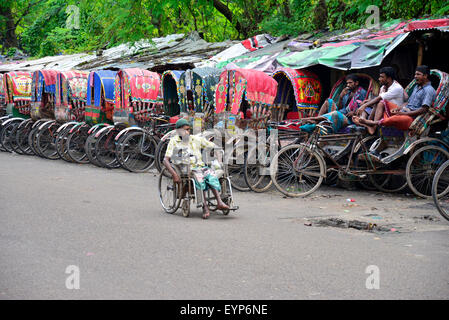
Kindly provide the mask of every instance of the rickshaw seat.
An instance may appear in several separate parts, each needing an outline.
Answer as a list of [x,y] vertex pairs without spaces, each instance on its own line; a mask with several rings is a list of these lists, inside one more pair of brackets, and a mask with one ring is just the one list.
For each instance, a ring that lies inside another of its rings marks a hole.
[[289,120],[296,120],[300,119],[299,117],[299,113],[297,112],[288,112],[286,117],[288,121]]

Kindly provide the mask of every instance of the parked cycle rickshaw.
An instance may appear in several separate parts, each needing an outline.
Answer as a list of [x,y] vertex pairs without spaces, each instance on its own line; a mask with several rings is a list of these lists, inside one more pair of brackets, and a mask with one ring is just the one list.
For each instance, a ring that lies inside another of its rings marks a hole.
[[72,126],[66,135],[67,139],[66,143],[67,153],[68,157],[74,162],[82,164],[91,162],[93,164],[101,166],[96,159],[95,154],[95,135],[97,131],[104,127],[112,125],[113,121],[112,118],[114,102],[114,84],[116,71],[105,70],[91,71],[87,76],[86,103],[84,110],[84,121],[81,121]]
[[271,117],[273,104],[277,93],[278,83],[270,76],[260,71],[245,69],[234,69],[223,71],[220,76],[220,81],[217,87],[215,97],[215,128],[219,129],[218,134],[220,134],[224,142],[226,153],[226,159],[234,189],[242,191],[246,191],[250,190],[244,178],[244,162],[250,148],[257,144],[258,135],[260,130],[265,132]]
[[56,147],[55,159],[59,157],[68,162],[74,162],[71,158],[68,152],[67,139],[71,129],[75,126],[84,121],[86,101],[87,85],[88,72],[80,71],[65,71],[57,74],[55,93],[55,121],[47,123],[43,128],[48,134],[49,143],[54,143]]
[[[350,133],[333,133],[325,123],[318,124],[306,143],[290,145],[280,150],[275,156],[270,168],[271,177],[277,189],[287,196],[305,196],[315,191],[329,172],[336,172],[340,180],[362,180],[368,177],[371,183],[379,189],[387,185],[391,188],[391,177],[403,177],[396,187],[399,191],[407,185],[406,172],[406,164],[421,154],[420,160],[426,160],[420,166],[425,167],[443,157],[448,158],[449,154],[441,146],[429,145],[433,143],[446,144],[440,139],[427,136],[435,116],[440,113],[442,105],[436,108],[435,112],[431,111],[435,108],[435,102],[428,113],[417,117],[409,130],[402,132],[402,139],[397,139],[391,142],[387,138],[381,159],[372,156],[372,152],[378,148],[380,140],[385,140],[385,135],[372,142],[372,136],[365,136],[365,128],[352,125],[347,127],[345,131]],[[325,146],[344,140],[343,149],[334,152]],[[443,76],[439,83],[437,93],[439,96],[446,86],[443,74],[434,70],[433,74]],[[407,88],[408,93],[410,94],[414,84],[413,81]],[[381,128],[380,133],[385,133],[389,128]],[[423,149],[416,149],[424,144],[428,145]],[[428,130],[418,129],[424,127]]]
[[[263,192],[269,189],[272,184],[271,178],[269,173],[270,159],[272,154],[277,152],[282,147],[291,143],[298,143],[306,138],[307,134],[299,131],[296,121],[304,117],[309,117],[315,115],[320,103],[322,89],[321,84],[317,76],[311,72],[303,70],[296,70],[288,68],[277,68],[271,76],[278,82],[277,92],[274,104],[271,108],[271,114],[267,132],[270,137],[266,142],[259,143],[248,150],[248,155],[245,159],[244,170],[244,175],[246,183],[251,190],[257,192]],[[273,142],[271,139],[274,133],[273,129],[277,129],[277,137]]]
[[59,159],[54,142],[54,134],[56,130],[52,126],[50,129],[49,125],[54,123],[55,117],[56,83],[57,75],[60,71],[52,70],[38,70],[33,72],[32,85],[31,109],[30,113],[33,124],[32,129],[28,137],[28,144],[35,155],[50,159]]
[[129,69],[122,69],[117,73],[114,84],[115,89],[115,102],[113,114],[114,126],[107,127],[97,131],[95,149],[97,160],[105,167],[112,168],[121,166],[130,171],[135,172],[145,172],[154,164],[155,152],[157,141],[150,132],[143,128],[154,120],[154,114],[162,114],[162,103],[158,98],[160,90],[160,77],[157,73],[142,69],[134,68]]
[[[29,123],[30,113],[31,90],[32,74],[29,72],[9,72],[3,75],[3,85],[5,97],[6,109],[6,116],[0,117],[0,150],[10,152],[14,151],[19,154],[28,153],[27,147],[21,143],[17,143],[18,134],[20,134],[20,142],[23,140],[23,133],[16,130]],[[24,138],[28,138],[27,134]]]

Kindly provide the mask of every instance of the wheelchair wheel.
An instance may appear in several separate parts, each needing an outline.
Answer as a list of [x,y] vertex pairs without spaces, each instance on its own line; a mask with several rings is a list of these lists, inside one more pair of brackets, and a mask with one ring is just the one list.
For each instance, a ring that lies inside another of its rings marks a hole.
[[[432,197],[439,213],[447,220],[449,221],[449,192],[447,192],[447,187],[449,184],[449,161],[445,161],[437,171],[433,180],[432,187]],[[444,193],[442,189],[445,189]]]
[[289,197],[297,197],[309,195],[318,189],[322,182],[326,174],[326,165],[323,158],[320,154],[304,145],[295,144],[284,147],[274,156],[270,169],[271,178],[274,184],[279,191]]
[[190,214],[190,199],[183,199],[182,204],[182,213],[184,217],[188,217]]
[[[158,186],[159,196],[160,201],[163,208],[166,213],[172,214],[177,211],[180,205],[181,201],[181,186],[173,182],[172,176],[168,169],[164,167],[161,172],[159,176]],[[180,177],[180,171],[174,165],[173,167]]]
[[[432,199],[432,186],[435,174],[438,169],[445,161],[449,160],[449,152],[440,147],[431,145],[429,146],[425,146],[414,152],[407,163],[406,170],[406,177],[409,188],[418,196],[427,199]],[[449,185],[437,185],[438,193],[447,193],[448,191]]]

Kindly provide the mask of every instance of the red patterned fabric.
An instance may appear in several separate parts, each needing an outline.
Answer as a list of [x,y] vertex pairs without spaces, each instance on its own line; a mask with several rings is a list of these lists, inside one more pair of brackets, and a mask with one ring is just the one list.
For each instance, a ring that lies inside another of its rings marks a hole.
[[41,70],[41,72],[44,78],[45,84],[47,86],[55,85],[56,83],[57,73],[58,75],[59,71],[51,70]]
[[436,19],[434,20],[430,20],[414,21],[409,23],[405,29],[405,32],[408,32],[420,29],[430,29],[434,28],[439,27],[449,26],[449,19]]
[[[231,104],[230,108],[231,113],[236,114],[239,112],[240,103],[244,97],[250,102],[260,104],[272,105],[276,96],[277,90],[277,82],[271,77],[260,71],[249,69],[236,69],[232,70],[224,70],[220,76],[220,81],[216,90],[216,114],[227,110],[226,97],[228,93]],[[227,89],[229,85],[229,94]]]
[[128,100],[157,103],[158,94],[160,89],[160,78],[159,74],[142,69],[134,68],[129,69],[123,69],[118,72],[115,83],[116,99],[116,108],[121,109],[126,109],[130,108]]
[[[7,101],[9,104],[15,101],[24,100],[31,100],[31,96],[32,72],[24,72],[18,71],[20,72],[10,72],[4,75],[5,92]],[[12,92],[6,92],[6,81],[9,81],[10,85],[12,85]],[[9,101],[12,97],[13,101]]]

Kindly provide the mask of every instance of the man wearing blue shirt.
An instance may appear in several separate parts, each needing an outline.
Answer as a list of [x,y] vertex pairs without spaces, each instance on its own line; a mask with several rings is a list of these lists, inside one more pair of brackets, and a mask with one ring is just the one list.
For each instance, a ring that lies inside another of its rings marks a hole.
[[360,118],[360,123],[370,127],[370,126],[374,127],[378,125],[385,126],[393,126],[402,130],[407,130],[416,117],[426,112],[436,98],[436,90],[433,88],[429,79],[430,74],[430,70],[427,66],[423,65],[416,68],[415,75],[416,85],[407,101],[403,104],[398,106],[393,103],[386,103],[385,106],[384,118],[377,121],[369,120]]

